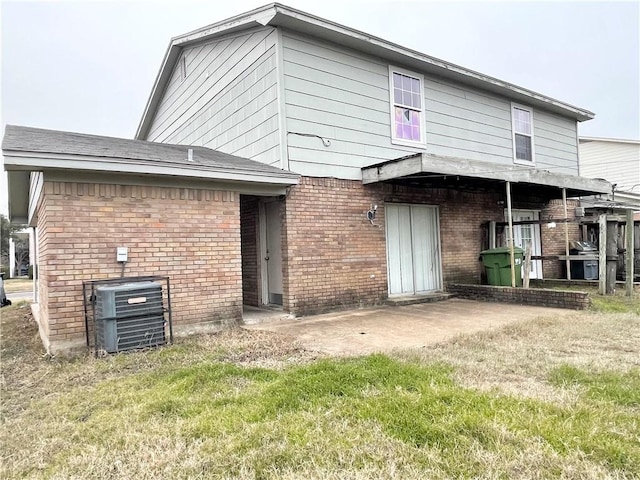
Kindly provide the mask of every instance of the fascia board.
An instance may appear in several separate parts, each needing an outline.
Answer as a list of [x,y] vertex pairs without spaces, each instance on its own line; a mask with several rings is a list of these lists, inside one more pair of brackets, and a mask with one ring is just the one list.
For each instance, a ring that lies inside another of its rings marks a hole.
[[299,175],[285,171],[280,175],[273,175],[265,172],[251,171],[242,171],[219,168],[203,165],[186,165],[182,164],[168,165],[151,165],[144,163],[139,163],[134,160],[99,157],[48,155],[36,152],[10,152],[4,151],[5,171],[43,171],[47,169],[113,172],[150,175],[199,178],[217,180],[223,180],[292,185],[297,184]]
[[552,173],[542,170],[513,167],[472,160],[450,157],[445,157],[423,153],[402,158],[397,160],[369,166],[362,169],[363,184],[390,180],[420,173],[430,174],[451,175],[512,182],[513,183],[527,183],[597,193],[611,193],[612,185],[605,180],[593,179],[570,175]]

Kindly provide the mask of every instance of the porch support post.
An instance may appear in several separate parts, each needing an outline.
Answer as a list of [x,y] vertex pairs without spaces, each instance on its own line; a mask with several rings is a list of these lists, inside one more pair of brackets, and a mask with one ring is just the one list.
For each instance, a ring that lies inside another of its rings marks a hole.
[[606,263],[606,294],[614,295],[615,291],[617,269],[618,249],[618,222],[607,219]]
[[511,283],[511,287],[515,288],[516,284],[515,273],[515,265],[514,242],[513,222],[512,217],[511,190],[511,183],[507,180],[506,185],[507,206],[508,222],[509,229],[508,230],[508,243],[510,250]]
[[633,287],[634,273],[634,219],[634,214],[633,210],[629,209],[626,212],[626,279],[626,296],[633,296],[634,286]]
[[29,230],[29,263],[31,267],[32,275],[32,292],[33,300],[36,304],[38,302],[37,293],[37,274],[36,265],[37,261],[36,246],[36,228],[32,226]]
[[599,238],[598,242],[599,248],[599,294],[604,295],[606,291],[606,231],[607,227],[606,214],[600,214],[598,218],[599,232]]
[[562,195],[564,211],[564,215],[565,223],[564,221],[565,244],[566,265],[567,279],[571,280],[570,262],[569,255],[570,250],[569,247],[568,218],[568,210],[567,203],[566,188],[562,188]]

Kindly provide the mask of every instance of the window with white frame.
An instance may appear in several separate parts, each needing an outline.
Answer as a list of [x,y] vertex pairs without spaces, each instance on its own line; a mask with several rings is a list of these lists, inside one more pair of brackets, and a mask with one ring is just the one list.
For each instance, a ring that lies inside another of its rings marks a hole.
[[391,127],[391,135],[392,143],[415,146],[423,146],[425,142],[424,101],[423,87],[424,76],[393,67],[389,67],[390,79]]
[[517,163],[530,164],[534,163],[533,118],[533,113],[531,109],[523,106],[512,104],[512,122],[513,140],[514,162]]

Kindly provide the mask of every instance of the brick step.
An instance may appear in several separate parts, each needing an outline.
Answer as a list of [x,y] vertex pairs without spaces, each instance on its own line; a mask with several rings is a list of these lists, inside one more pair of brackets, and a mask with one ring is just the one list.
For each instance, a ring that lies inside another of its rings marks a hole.
[[456,296],[455,294],[443,292],[432,293],[419,295],[412,295],[392,297],[387,299],[385,303],[392,306],[400,306],[424,303],[430,303],[439,301],[443,301]]

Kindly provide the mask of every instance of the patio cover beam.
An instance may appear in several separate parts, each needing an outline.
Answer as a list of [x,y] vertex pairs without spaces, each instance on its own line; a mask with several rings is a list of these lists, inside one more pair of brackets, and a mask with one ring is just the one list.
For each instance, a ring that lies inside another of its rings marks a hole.
[[586,178],[574,175],[552,173],[546,170],[508,165],[503,165],[481,161],[441,156],[425,153],[419,153],[393,160],[387,161],[362,168],[362,178],[364,184],[368,184],[393,180],[414,176],[457,176],[511,182],[512,184],[521,183],[540,185],[565,189],[573,195],[604,194],[612,193],[612,185],[604,180]]

